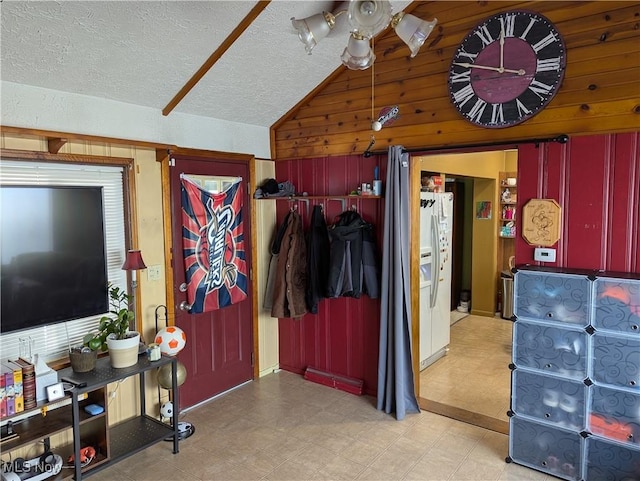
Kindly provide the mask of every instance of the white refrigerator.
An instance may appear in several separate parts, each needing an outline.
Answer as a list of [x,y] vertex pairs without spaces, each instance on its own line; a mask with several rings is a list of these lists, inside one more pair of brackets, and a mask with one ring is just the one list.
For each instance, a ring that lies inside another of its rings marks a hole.
[[420,197],[420,347],[420,370],[424,369],[445,355],[450,341],[451,279],[451,270],[452,256],[451,251],[453,219],[453,193],[441,193],[421,192]]

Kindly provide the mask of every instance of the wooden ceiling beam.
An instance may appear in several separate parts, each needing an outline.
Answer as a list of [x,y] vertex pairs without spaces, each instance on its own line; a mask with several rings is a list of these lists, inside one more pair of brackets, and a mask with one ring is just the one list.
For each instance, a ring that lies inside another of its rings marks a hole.
[[258,1],[254,7],[235,28],[231,33],[188,81],[182,88],[173,98],[162,111],[163,116],[167,116],[179,103],[195,86],[241,35],[252,23],[257,17],[269,4],[270,0],[266,1]]

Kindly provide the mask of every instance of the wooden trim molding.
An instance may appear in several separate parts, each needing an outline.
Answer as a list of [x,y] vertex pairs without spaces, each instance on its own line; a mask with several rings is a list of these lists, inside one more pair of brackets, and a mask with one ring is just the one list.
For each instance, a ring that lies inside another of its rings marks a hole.
[[235,162],[248,163],[255,157],[250,154],[233,153],[229,152],[212,151],[197,149],[174,147],[176,148],[170,149],[169,155],[176,155],[186,157],[197,157],[201,159],[214,161],[218,160],[222,160],[226,162]]
[[509,435],[509,424],[508,422],[470,411],[423,398],[419,398],[420,409],[454,419],[500,433]]
[[172,220],[171,193],[170,164],[170,151],[167,149],[158,149],[156,152],[156,160],[161,163],[162,204],[163,216],[164,221],[163,225],[164,235],[165,283],[165,290],[167,314],[167,325],[175,325],[174,308],[175,299],[174,292],[174,279],[172,249]]
[[134,161],[132,158],[99,156],[80,154],[52,154],[48,152],[20,150],[12,149],[0,149],[0,157],[6,159],[10,159],[39,162],[43,161],[48,162],[61,162],[91,164],[103,164],[127,166],[132,166]]
[[[100,136],[35,129],[30,129],[18,127],[0,125],[0,131],[4,134],[15,135],[21,137],[44,137],[49,141],[54,140],[54,146],[61,141],[68,142],[76,140],[98,143],[107,143],[115,145],[130,146],[155,149],[158,148],[175,148],[174,144],[167,144],[136,140]],[[51,142],[49,148],[49,153],[58,153],[51,151]]]
[[258,277],[258,254],[256,200],[249,189],[255,190],[257,184],[256,161],[255,157],[249,162],[249,176],[247,197],[251,208],[250,218],[251,232],[250,244],[251,252],[250,279],[252,290],[252,318],[253,340],[253,378],[256,379],[260,377],[259,334],[259,319],[258,292],[259,288]]
[[[419,303],[420,297],[420,292],[419,288],[420,282],[419,264],[420,258],[420,233],[419,222],[413,222],[410,234],[410,279],[411,289],[410,302],[412,323],[411,323],[412,364],[413,369],[414,389],[417,397],[420,399],[420,309]],[[409,196],[410,208],[410,219],[420,219],[420,194],[421,164],[419,160],[409,158],[410,171],[409,178],[410,192]]]

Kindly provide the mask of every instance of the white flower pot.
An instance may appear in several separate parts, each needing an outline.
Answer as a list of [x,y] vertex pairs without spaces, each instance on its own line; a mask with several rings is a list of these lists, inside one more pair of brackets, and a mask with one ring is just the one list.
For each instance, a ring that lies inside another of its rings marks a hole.
[[107,343],[111,365],[115,368],[120,368],[129,367],[135,365],[138,361],[139,344],[140,340],[140,334],[136,332],[134,336],[120,340],[107,337]]

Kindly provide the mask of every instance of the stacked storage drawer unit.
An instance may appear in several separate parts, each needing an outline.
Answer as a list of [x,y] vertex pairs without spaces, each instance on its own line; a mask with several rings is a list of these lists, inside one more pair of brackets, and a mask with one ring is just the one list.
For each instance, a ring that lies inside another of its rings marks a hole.
[[567,480],[588,480],[626,481],[640,480],[640,276],[530,267],[516,269],[514,285],[514,313],[512,381],[509,452],[508,462],[512,461]]

